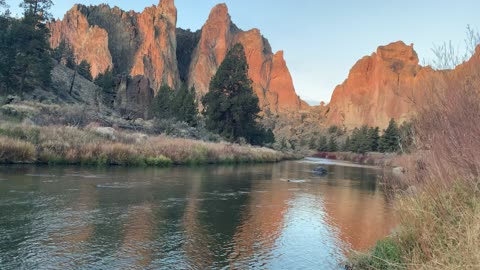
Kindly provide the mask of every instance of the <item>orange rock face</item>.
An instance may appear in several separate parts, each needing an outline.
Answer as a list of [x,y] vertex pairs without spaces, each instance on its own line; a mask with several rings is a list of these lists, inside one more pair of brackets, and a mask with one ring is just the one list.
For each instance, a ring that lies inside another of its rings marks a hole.
[[267,110],[274,113],[299,110],[302,106],[306,106],[296,94],[292,79],[281,52],[274,55],[268,42],[261,34],[259,30],[255,29],[248,31],[243,31],[237,28],[231,21],[226,4],[220,4],[213,8],[207,21],[203,27],[201,37],[198,45],[194,54],[190,69],[189,85],[195,87],[200,96],[207,92],[211,78],[213,77],[228,51],[234,44],[241,43],[244,47],[249,67],[249,76],[252,81],[252,87],[259,98],[260,106],[265,112]]
[[[148,7],[143,12],[139,13],[133,11],[125,12],[116,7],[111,8],[107,5],[91,6],[75,5],[65,16],[63,20],[55,22],[49,25],[52,35],[50,41],[53,48],[57,47],[63,39],[72,47],[78,62],[86,60],[90,63],[93,77],[109,68],[115,69],[116,73],[132,75],[132,77],[143,76],[149,80],[149,84],[156,93],[163,83],[175,88],[180,82],[176,51],[177,47],[176,33],[177,11],[173,0],[161,0],[157,6]],[[210,82],[228,52],[237,42],[244,46],[249,67],[249,74],[254,92],[258,95],[261,109],[275,114],[283,112],[297,111],[309,107],[296,94],[292,79],[283,57],[283,52],[273,53],[267,40],[263,37],[258,29],[243,32],[232,23],[226,4],[220,4],[213,8],[206,23],[202,28],[201,37],[191,58],[190,68],[188,70],[188,84],[196,88],[200,97],[208,91]]]
[[376,52],[359,60],[352,68],[346,81],[335,89],[326,114],[328,124],[344,125],[349,128],[358,127],[364,125],[386,127],[390,119],[393,118],[401,122],[410,118],[415,112],[415,103],[423,102],[421,93],[425,83],[437,73],[430,68],[420,66],[418,57],[412,45],[408,46],[401,41],[379,47]]
[[[63,20],[55,22],[49,25],[51,32],[50,44],[54,49],[63,39],[71,46],[78,61],[87,60],[92,66],[91,70],[93,78],[108,68],[114,67],[127,72],[133,76],[141,75],[147,77],[154,89],[158,89],[163,83],[175,87],[179,81],[176,57],[176,37],[175,33],[177,17],[177,12],[173,0],[161,0],[158,5],[147,8],[141,13],[123,11],[118,8],[111,8],[105,5],[87,7],[80,5],[75,5],[65,16]],[[109,43],[109,37],[115,38]],[[122,66],[114,66],[115,63]]]
[[389,119],[394,118],[398,123],[408,120],[424,107],[428,105],[432,96],[450,82],[462,80],[468,80],[472,84],[480,84],[478,79],[469,79],[478,77],[480,64],[480,45],[470,60],[458,66],[452,70],[434,70],[430,67],[422,67],[419,63],[418,57],[412,45],[408,46],[400,41],[384,46],[380,46],[376,52],[359,60],[353,67],[344,83],[336,87],[325,114],[327,124],[343,125],[350,129],[364,125],[377,126],[384,128],[388,126]]
[[157,92],[162,84],[167,84],[172,87],[176,86],[179,80],[179,76],[176,58],[176,36],[175,32],[177,19],[177,12],[173,0],[162,0],[157,7],[154,6],[146,9],[136,17],[138,23],[137,28],[140,34],[140,38],[141,42],[138,50],[134,58],[134,65],[130,73],[132,76],[139,75],[143,75],[150,79],[153,87]]
[[112,58],[108,46],[108,33],[103,29],[97,26],[91,26],[88,22],[86,17],[81,13],[78,5],[75,5],[65,16],[63,20],[49,24],[51,34],[50,41],[52,48],[56,48],[63,39],[72,49],[77,62],[79,63],[83,60],[90,62],[92,76],[95,77],[107,69],[112,66]]

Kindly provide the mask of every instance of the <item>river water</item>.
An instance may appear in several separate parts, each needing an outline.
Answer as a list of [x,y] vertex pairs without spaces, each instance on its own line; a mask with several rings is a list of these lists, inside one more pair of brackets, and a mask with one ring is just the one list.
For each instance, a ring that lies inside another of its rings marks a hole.
[[[349,250],[366,250],[378,240],[389,234],[395,225],[391,203],[375,180],[382,172],[377,169],[341,164],[318,159],[255,165],[158,168],[101,168],[10,166],[0,167],[0,269],[252,269],[340,269]],[[327,177],[315,177],[310,171],[321,163],[330,171]]]

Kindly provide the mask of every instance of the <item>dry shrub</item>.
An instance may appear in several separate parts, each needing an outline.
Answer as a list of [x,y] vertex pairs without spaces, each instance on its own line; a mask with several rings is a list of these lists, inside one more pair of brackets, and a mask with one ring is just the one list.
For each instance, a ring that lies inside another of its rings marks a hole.
[[480,269],[480,263],[480,182],[480,94],[478,86],[480,72],[477,70],[466,77],[459,78],[451,74],[443,80],[438,81],[433,91],[426,93],[430,96],[428,104],[421,108],[415,123],[417,151],[414,155],[399,161],[407,168],[403,181],[417,194],[408,194],[399,200],[398,207],[401,224],[401,233],[397,236],[404,253],[405,260],[409,268],[422,269]]
[[1,136],[0,137],[0,163],[16,163],[20,162],[22,163],[29,162],[33,162],[35,159],[35,150],[34,146],[30,142],[26,142]]
[[[173,164],[200,164],[223,163],[268,162],[274,162],[286,159],[298,158],[298,157],[269,149],[225,143],[211,143],[202,141],[167,137],[163,136],[150,137],[141,133],[134,133],[104,128],[109,132],[107,137],[104,133],[98,131],[103,129],[95,125],[89,125],[86,129],[70,126],[53,126],[39,127],[28,125],[22,125],[0,124],[0,136],[6,136],[18,143],[24,143],[33,147],[30,154],[37,163],[64,164],[110,165],[135,166],[141,165],[158,166],[167,166]],[[13,159],[9,157],[7,162],[24,162],[24,159]],[[0,153],[5,149],[11,149],[4,147],[0,149]]]

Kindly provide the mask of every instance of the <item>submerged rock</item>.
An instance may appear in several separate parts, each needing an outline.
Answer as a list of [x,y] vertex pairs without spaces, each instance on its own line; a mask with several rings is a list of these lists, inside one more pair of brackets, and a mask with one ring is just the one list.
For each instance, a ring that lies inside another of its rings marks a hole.
[[327,169],[321,166],[318,167],[313,170],[313,173],[318,176],[326,176],[328,173]]

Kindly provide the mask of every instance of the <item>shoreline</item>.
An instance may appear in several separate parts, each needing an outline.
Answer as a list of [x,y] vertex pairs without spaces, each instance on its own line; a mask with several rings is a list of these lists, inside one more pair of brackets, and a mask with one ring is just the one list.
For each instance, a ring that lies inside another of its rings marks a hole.
[[136,167],[166,167],[177,166],[237,164],[271,163],[302,158],[299,154],[280,152],[269,148],[235,144],[223,142],[209,142],[198,140],[168,137],[163,135],[148,135],[143,133],[126,131],[103,127],[91,127],[81,128],[70,126],[40,126],[8,123],[0,125],[0,164],[9,165],[19,164],[32,165],[63,165],[86,166],[113,166]]

